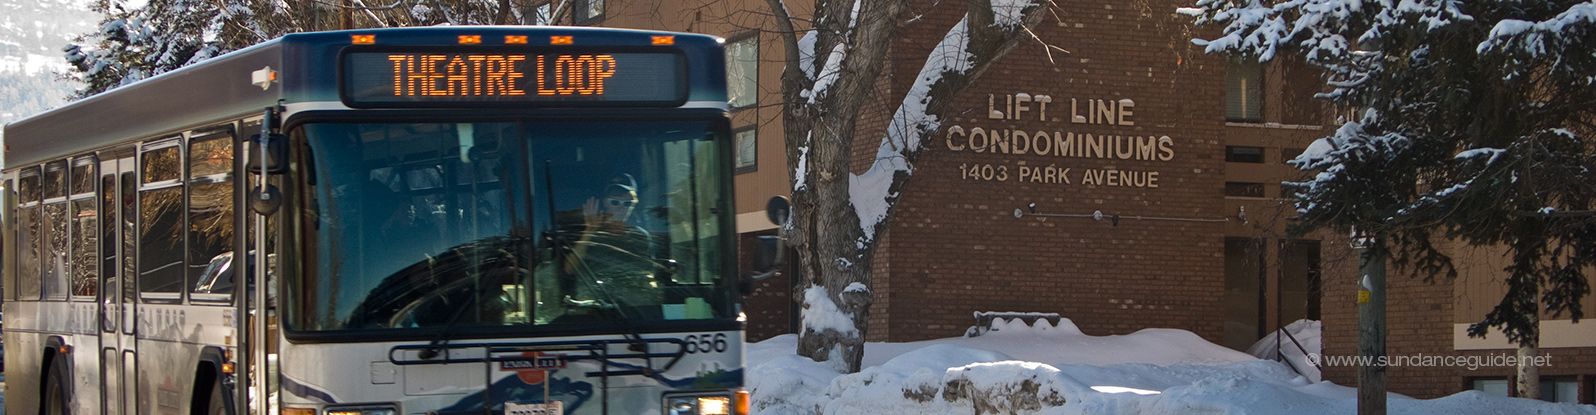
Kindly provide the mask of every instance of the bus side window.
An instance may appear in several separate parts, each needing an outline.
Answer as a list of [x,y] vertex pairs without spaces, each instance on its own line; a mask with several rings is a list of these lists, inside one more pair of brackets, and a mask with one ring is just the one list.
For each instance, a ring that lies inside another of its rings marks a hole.
[[[234,241],[234,191],[231,173],[233,165],[233,138],[228,130],[215,134],[196,136],[189,143],[188,210],[187,284],[195,300],[227,300],[233,286],[230,267],[223,273],[222,265],[231,261],[219,261],[224,255],[231,252]],[[218,279],[225,276],[227,280]]]
[[66,199],[66,161],[56,161],[45,164],[43,178],[43,194],[44,200],[43,211],[44,227],[47,233],[41,236],[46,242],[41,251],[44,269],[43,282],[44,298],[48,300],[65,300],[68,294],[67,283],[70,259],[67,246],[68,226]]
[[43,241],[40,236],[41,230],[40,205],[42,193],[40,187],[40,171],[38,166],[22,169],[19,182],[19,220],[18,239],[19,259],[18,282],[15,295],[18,300],[38,300],[42,291],[41,286],[42,265],[40,250]]
[[85,157],[79,157],[74,160],[70,173],[69,201],[71,233],[70,253],[71,257],[70,294],[75,297],[88,297],[90,302],[97,295],[100,259],[98,254],[99,224],[98,202],[95,191],[96,175],[94,171],[98,163],[92,155]]
[[180,301],[185,279],[183,216],[182,156],[178,140],[147,144],[139,159],[140,172],[138,198],[138,285],[143,299],[169,302]]

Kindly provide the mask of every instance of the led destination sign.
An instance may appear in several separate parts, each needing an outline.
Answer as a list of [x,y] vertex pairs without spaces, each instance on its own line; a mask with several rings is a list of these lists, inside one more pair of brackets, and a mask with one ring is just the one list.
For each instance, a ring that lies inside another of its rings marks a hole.
[[666,52],[622,53],[572,53],[562,50],[558,53],[444,52],[362,52],[345,54],[343,58],[341,88],[343,99],[353,106],[449,106],[611,104],[656,105],[681,103],[686,97],[685,69],[681,55]]

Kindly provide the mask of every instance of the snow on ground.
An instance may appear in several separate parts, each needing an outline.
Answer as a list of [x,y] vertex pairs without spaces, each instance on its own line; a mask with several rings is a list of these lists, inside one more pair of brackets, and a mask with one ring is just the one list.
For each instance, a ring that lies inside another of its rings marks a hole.
[[[1355,414],[1357,390],[1327,382],[1311,382],[1283,364],[1220,347],[1183,330],[1147,329],[1126,335],[1096,336],[1082,334],[1067,318],[1054,327],[1043,321],[1034,328],[1018,322],[998,322],[985,335],[905,343],[867,343],[863,371],[843,376],[826,365],[795,355],[797,336],[789,334],[747,346],[748,378],[754,413],[777,415],[816,414],[970,414],[975,413],[1100,414]],[[1388,402],[1392,414],[1443,415],[1523,413],[1596,415],[1596,407],[1497,397],[1471,391],[1438,399],[1417,400],[1392,393]]]
[[[1249,348],[1247,353],[1260,359],[1280,361],[1312,381],[1317,382],[1321,380],[1321,369],[1310,362],[1317,361],[1322,351],[1322,343],[1321,339],[1322,323],[1315,320],[1298,320],[1280,330],[1265,336]],[[1282,332],[1289,333],[1282,337]]]

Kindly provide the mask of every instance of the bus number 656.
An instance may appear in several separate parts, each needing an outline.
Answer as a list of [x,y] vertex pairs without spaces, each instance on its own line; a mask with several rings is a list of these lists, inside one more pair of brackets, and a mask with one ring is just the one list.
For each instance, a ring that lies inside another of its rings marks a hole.
[[685,338],[685,351],[690,354],[697,353],[721,353],[726,352],[729,346],[724,332],[715,334],[690,335]]

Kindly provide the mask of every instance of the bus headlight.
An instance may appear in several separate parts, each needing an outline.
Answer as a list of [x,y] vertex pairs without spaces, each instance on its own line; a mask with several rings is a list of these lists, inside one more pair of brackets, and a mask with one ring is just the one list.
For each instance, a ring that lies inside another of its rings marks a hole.
[[352,407],[347,406],[339,407],[327,407],[325,411],[325,415],[397,415],[398,412],[394,406],[388,405],[373,406],[372,405]]
[[733,404],[732,397],[727,393],[717,393],[713,394],[703,394],[666,396],[664,404],[664,415],[733,415]]

